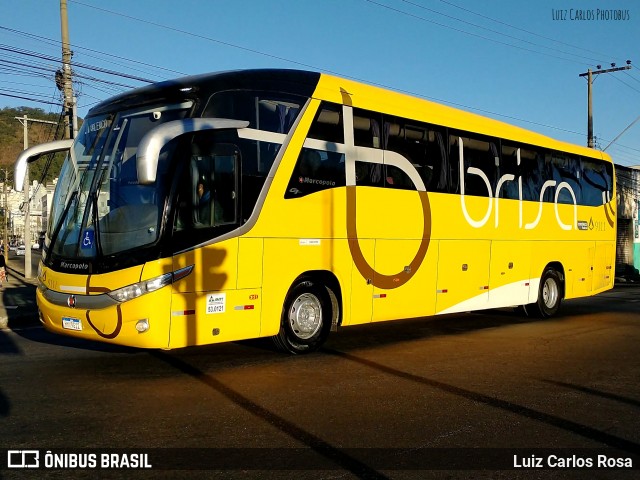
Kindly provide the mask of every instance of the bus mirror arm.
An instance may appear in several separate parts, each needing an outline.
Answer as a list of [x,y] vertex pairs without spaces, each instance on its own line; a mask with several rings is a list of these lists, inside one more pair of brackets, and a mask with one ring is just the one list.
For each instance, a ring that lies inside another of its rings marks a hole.
[[191,119],[175,120],[162,124],[154,128],[144,135],[140,142],[136,162],[138,180],[140,184],[150,184],[155,182],[160,151],[170,141],[183,134],[208,130],[235,129],[245,128],[249,126],[249,121],[234,120],[217,118],[189,118]]
[[40,144],[26,149],[20,153],[16,161],[14,174],[15,184],[15,190],[19,192],[23,190],[27,164],[36,160],[45,154],[63,151],[68,151],[71,147],[73,143],[73,139],[68,139],[66,140],[61,140]]

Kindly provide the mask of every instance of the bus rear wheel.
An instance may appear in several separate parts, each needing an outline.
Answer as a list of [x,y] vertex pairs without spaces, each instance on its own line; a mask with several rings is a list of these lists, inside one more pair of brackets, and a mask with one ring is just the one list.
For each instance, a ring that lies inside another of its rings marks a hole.
[[548,318],[556,314],[560,307],[562,296],[562,279],[560,274],[553,268],[548,268],[543,274],[540,282],[538,298],[537,302],[526,306],[527,312],[532,314],[537,317],[542,318]]
[[332,309],[332,303],[327,289],[323,286],[315,283],[311,280],[303,280],[294,284],[287,296],[284,303],[279,334],[273,337],[274,344],[281,350],[293,354],[309,353],[318,349],[326,340],[331,329]]

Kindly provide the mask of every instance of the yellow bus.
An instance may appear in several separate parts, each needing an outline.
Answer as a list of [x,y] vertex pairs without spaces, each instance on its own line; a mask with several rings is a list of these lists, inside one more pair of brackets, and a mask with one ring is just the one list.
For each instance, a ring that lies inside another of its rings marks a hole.
[[488,118],[331,75],[291,70],[248,70],[196,76],[150,85],[105,101],[91,109],[75,141],[62,141],[24,151],[16,163],[16,186],[20,189],[27,163],[48,151],[69,149],[56,186],[38,279],[37,300],[43,325],[53,332],[130,346],[167,349],[270,336],[282,350],[301,354],[319,348],[332,330],[350,325],[520,305],[530,314],[547,317],[556,313],[562,300],[591,295],[612,288],[616,230],[614,170],[610,157],[601,152],[562,142]]

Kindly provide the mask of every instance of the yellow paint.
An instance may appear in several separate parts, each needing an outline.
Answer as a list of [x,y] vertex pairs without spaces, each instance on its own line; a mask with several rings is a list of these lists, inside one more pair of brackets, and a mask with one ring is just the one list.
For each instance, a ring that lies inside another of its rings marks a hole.
[[[47,303],[40,292],[37,300],[50,330],[81,337],[143,347],[174,348],[278,334],[286,294],[296,279],[308,272],[324,272],[337,278],[343,326],[467,310],[533,302],[538,296],[537,286],[546,266],[553,261],[564,270],[566,298],[595,294],[612,287],[615,249],[615,213],[615,193],[607,206],[591,207],[432,193],[428,194],[430,212],[424,212],[418,192],[355,186],[357,242],[365,262],[380,275],[402,277],[421,246],[426,213],[430,213],[430,239],[426,256],[407,282],[396,288],[373,287],[377,279],[364,276],[353,262],[347,235],[347,188],[325,190],[296,199],[284,200],[284,195],[300,151],[321,99],[407,118],[611,161],[607,154],[554,140],[507,124],[437,104],[328,75],[321,75],[315,94],[289,141],[255,225],[242,235],[121,271],[91,276],[63,274],[45,268],[43,282],[49,289],[66,294],[87,286],[112,290],[192,265],[193,273],[176,283],[122,305],[122,333],[108,341],[89,328],[77,333],[61,329],[61,318],[66,315],[83,319],[86,312]],[[117,326],[117,308],[111,307],[89,314],[100,331],[108,333]],[[135,332],[135,321],[149,317],[152,329],[142,335]],[[575,225],[574,219],[597,227],[584,230],[563,230],[560,224]],[[207,313],[213,299],[224,299],[224,312]],[[478,228],[471,226],[463,213],[464,209],[473,221],[487,220]]]

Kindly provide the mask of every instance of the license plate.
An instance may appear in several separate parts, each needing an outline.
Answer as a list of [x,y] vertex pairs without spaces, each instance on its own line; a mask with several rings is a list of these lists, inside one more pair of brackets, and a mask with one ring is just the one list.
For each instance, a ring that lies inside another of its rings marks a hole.
[[62,320],[62,327],[65,329],[80,331],[82,330],[82,323],[80,319],[67,317],[63,317]]

